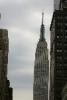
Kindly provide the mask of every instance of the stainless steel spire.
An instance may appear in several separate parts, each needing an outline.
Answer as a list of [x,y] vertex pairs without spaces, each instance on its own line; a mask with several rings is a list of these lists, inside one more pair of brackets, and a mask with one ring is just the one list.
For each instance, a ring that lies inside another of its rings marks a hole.
[[42,22],[40,32],[40,40],[43,41],[44,39],[45,28],[44,27],[44,12],[42,12]]

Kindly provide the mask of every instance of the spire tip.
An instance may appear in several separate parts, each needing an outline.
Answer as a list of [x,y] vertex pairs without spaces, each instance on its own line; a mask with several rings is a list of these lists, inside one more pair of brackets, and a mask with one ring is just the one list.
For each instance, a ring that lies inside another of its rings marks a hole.
[[44,17],[44,12],[42,12],[42,23],[43,25]]

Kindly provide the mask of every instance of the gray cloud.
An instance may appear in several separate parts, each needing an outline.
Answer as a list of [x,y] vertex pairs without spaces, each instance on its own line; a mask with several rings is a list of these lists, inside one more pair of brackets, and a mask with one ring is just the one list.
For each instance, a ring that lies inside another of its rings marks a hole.
[[52,15],[53,5],[53,0],[5,0],[0,0],[0,11],[2,15],[2,17],[0,21],[0,27],[7,28],[9,32],[9,40],[10,46],[9,55],[8,72],[8,76],[11,82],[11,86],[15,88],[13,89],[20,88],[31,88],[32,90],[33,77],[34,61],[35,55],[35,51],[36,45],[38,41],[40,34],[41,17],[41,13],[44,8],[44,13],[45,17],[44,21],[46,28],[46,39],[48,43],[48,48],[50,44],[49,38],[50,34],[49,29]]
[[[23,1],[20,3],[15,3],[11,2],[13,3],[9,2],[1,3],[0,8],[1,10],[0,11],[2,12],[2,16],[3,18],[2,19],[4,20],[4,24],[2,21],[1,25],[2,23],[5,27],[7,24],[7,26],[11,25],[9,26],[13,25],[12,26],[14,25],[18,27],[19,25],[23,27],[25,26],[25,28],[26,28],[32,25],[33,26],[32,24],[36,21],[32,21],[35,19],[33,18],[34,16],[33,17],[34,13],[40,14],[41,13],[43,8],[45,12],[45,17],[47,13],[47,15],[51,15],[52,8],[52,2],[49,2],[49,0],[45,1],[43,0],[44,1],[39,0],[35,1],[37,0],[24,0],[26,1],[21,0]],[[39,14],[39,18],[41,18],[41,17]],[[40,22],[36,22],[39,23],[37,25],[41,23]],[[34,24],[34,28],[36,25],[36,24]],[[50,7],[51,9],[49,9]],[[53,0],[50,0],[51,1]]]
[[[11,78],[11,80],[12,81],[11,84],[12,86],[14,86],[14,90],[15,88],[22,88],[22,89],[25,88],[26,89],[26,88],[32,88],[33,85],[33,81],[32,80],[33,80],[33,76],[32,75],[26,74],[23,75],[23,74],[18,74],[18,75],[16,75],[17,73],[15,75],[13,74],[13,75],[12,74],[10,78]],[[12,78],[13,77],[13,78]]]

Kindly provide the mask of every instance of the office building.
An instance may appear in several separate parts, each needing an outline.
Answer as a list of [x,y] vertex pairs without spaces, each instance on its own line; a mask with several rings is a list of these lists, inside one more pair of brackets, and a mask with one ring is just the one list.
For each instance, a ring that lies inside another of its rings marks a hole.
[[35,56],[34,72],[34,77],[33,92],[33,100],[48,100],[48,83],[49,71],[49,67],[48,54],[47,43],[45,38],[44,37],[45,29],[44,28],[43,19],[43,15],[45,14],[42,14],[42,23],[40,31],[40,37],[39,41],[37,45]]
[[7,73],[8,67],[7,69],[8,65],[8,59],[9,45],[8,32],[6,29],[0,29],[0,100],[12,100],[12,88],[10,87],[10,83],[8,79],[7,78]]
[[53,16],[50,28],[50,41],[51,43],[50,46],[51,44],[50,49],[50,100],[61,100],[62,98],[62,91],[64,87],[67,82],[67,0],[60,0],[59,7],[59,9],[58,10],[54,10]]

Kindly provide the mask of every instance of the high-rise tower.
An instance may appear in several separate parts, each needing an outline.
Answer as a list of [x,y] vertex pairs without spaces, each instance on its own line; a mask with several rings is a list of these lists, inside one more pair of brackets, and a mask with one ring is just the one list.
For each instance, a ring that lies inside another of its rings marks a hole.
[[12,100],[12,88],[10,87],[10,83],[8,79],[7,78],[7,70],[8,60],[8,56],[9,46],[8,48],[9,44],[8,35],[8,31],[5,29],[0,29],[0,100]]
[[50,32],[51,36],[50,37],[51,44],[50,48],[51,46],[50,51],[50,100],[61,100],[62,96],[62,92],[64,87],[67,83],[67,0],[60,0],[59,7],[58,7],[59,9],[58,10],[54,10],[53,16],[50,28]]
[[35,60],[34,71],[34,77],[33,92],[33,100],[48,100],[48,80],[49,68],[48,53],[47,44],[45,39],[44,36],[45,31],[43,22],[44,14],[43,12],[42,15],[42,22],[40,32],[40,37],[39,41],[37,45],[35,56]]

